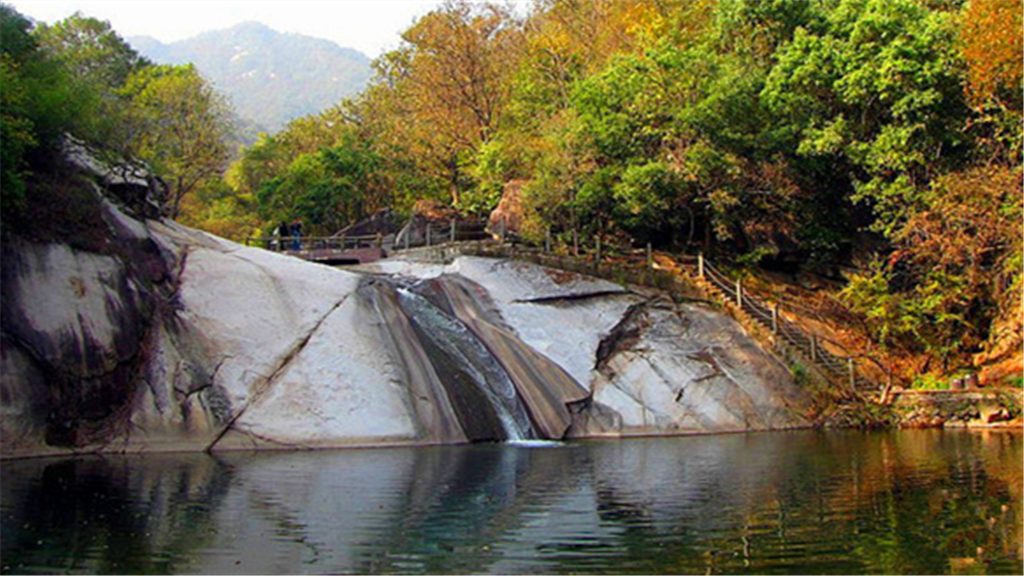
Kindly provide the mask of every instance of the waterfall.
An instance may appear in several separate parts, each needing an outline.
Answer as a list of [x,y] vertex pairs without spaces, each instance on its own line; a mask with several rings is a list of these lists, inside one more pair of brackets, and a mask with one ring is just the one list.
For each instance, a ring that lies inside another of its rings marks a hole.
[[559,440],[565,437],[573,423],[573,412],[590,402],[590,392],[575,381],[565,370],[521,340],[504,322],[498,309],[482,287],[460,276],[445,275],[416,283],[378,277],[366,281],[359,291],[379,317],[384,340],[408,381],[410,405],[425,438],[438,444],[482,440],[532,441],[541,439]]
[[[398,288],[398,302],[431,360],[434,367],[453,400],[461,421],[469,436],[475,439],[503,439],[518,441],[538,438],[526,409],[516,392],[515,386],[506,371],[490,352],[462,322],[443,311],[423,296],[404,288]],[[493,432],[488,430],[489,412],[500,422],[501,431],[500,438],[487,438]],[[481,397],[486,400],[487,406],[474,405],[473,399]]]

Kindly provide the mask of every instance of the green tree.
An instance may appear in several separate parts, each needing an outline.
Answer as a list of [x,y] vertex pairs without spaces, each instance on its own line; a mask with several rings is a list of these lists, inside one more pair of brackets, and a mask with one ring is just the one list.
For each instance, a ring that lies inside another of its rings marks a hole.
[[962,163],[966,150],[962,131],[968,112],[963,95],[955,45],[954,21],[950,13],[931,11],[914,1],[845,0],[829,13],[824,34],[797,28],[792,41],[781,48],[762,95],[770,111],[779,118],[800,156],[826,158],[848,175],[857,191],[855,198],[871,203],[876,213],[876,229],[890,235],[907,216],[914,199],[935,176]]
[[307,233],[328,235],[390,204],[390,189],[379,175],[382,171],[382,160],[362,141],[349,134],[333,147],[321,149],[314,153],[301,154],[279,175],[263,183],[256,193],[260,216],[267,222],[287,221],[297,217],[305,223]]
[[226,166],[228,155],[226,136],[229,132],[229,110],[225,101],[196,71],[191,65],[183,66],[156,66],[144,68],[131,75],[121,93],[129,103],[128,135],[125,139],[129,154],[145,161],[170,184],[170,193],[166,212],[171,219],[180,216],[183,199],[198,188],[212,179],[219,177]]
[[131,74],[151,64],[148,60],[142,57],[112,29],[109,22],[83,16],[79,11],[54,25],[39,24],[33,33],[42,49],[65,65],[78,79],[98,82],[112,92],[122,86]]
[[27,200],[26,180],[29,173],[52,162],[59,138],[66,133],[90,135],[89,125],[96,120],[97,93],[88,85],[77,82],[62,63],[48,56],[30,33],[31,22],[8,5],[0,4],[0,118],[0,153],[2,157],[0,180],[4,218],[10,218],[22,208]]

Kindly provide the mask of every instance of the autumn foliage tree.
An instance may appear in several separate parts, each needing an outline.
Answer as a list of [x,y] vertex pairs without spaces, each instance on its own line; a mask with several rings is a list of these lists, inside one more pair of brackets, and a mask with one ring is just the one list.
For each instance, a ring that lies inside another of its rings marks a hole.
[[982,104],[990,100],[997,102],[1004,106],[1021,111],[1022,61],[1024,57],[1024,30],[1022,26],[1022,4],[1020,0],[1004,0],[990,1],[974,0],[969,2],[963,14],[960,37],[964,58],[967,64],[967,92],[974,104]]

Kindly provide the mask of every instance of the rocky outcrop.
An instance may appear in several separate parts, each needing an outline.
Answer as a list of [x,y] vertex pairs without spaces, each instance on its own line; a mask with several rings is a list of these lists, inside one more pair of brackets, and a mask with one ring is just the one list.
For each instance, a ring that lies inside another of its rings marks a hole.
[[360,221],[350,225],[336,232],[333,236],[346,236],[350,237],[357,236],[373,236],[378,235],[383,238],[393,237],[399,231],[398,216],[389,208],[385,208],[374,213],[368,217]]
[[523,187],[529,182],[525,180],[511,180],[505,184],[500,201],[497,206],[488,217],[488,229],[495,233],[502,232],[516,234],[520,233],[523,220]]
[[[9,235],[3,239],[0,341],[0,453],[3,457],[89,451],[134,451],[270,447],[279,448],[441,443],[506,438],[513,420],[539,437],[650,434],[747,430],[804,426],[804,397],[778,362],[764,353],[727,317],[697,305],[675,305],[655,295],[638,295],[611,283],[522,263],[466,257],[444,266],[389,259],[350,272],[312,264],[281,254],[245,247],[152,216],[143,197],[152,179],[117,180],[95,163],[82,166],[100,203],[106,250],[90,250]],[[483,407],[485,399],[506,398],[505,406]]]
[[456,240],[479,240],[487,235],[484,224],[474,218],[461,214],[454,208],[437,202],[421,200],[416,203],[409,218],[395,236],[393,244],[385,243],[389,246],[402,247],[413,247],[450,241],[453,222],[455,226]]
[[453,274],[479,285],[488,295],[509,331],[561,368],[588,391],[589,398],[575,410],[570,436],[613,436],[724,432],[776,429],[806,426],[807,394],[797,388],[784,364],[762,350],[730,317],[699,304],[676,304],[660,294],[637,294],[613,283],[516,261],[463,257],[446,266],[397,260],[383,261],[362,270],[415,278],[435,278]]

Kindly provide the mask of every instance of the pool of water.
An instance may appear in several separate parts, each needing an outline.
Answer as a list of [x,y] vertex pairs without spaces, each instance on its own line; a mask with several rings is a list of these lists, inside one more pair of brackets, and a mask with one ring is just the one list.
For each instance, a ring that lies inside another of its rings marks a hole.
[[611,441],[305,452],[191,454],[4,461],[0,467],[0,568],[6,573],[681,573],[1022,573],[1022,441],[1019,432],[904,431],[900,432],[794,432]]

